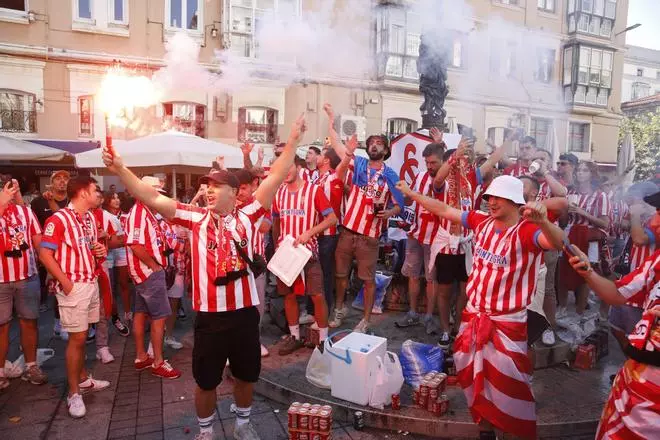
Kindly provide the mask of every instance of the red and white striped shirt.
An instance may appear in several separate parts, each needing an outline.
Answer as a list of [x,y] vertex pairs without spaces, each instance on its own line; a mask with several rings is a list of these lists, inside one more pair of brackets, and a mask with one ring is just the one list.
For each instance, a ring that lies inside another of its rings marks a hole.
[[[89,210],[82,216],[70,206],[60,209],[50,217],[46,221],[42,238],[42,246],[55,251],[55,259],[69,280],[73,282],[94,282],[97,278],[97,262],[91,251],[91,243],[97,242],[97,226],[95,218]],[[56,289],[62,288],[58,282]]]
[[622,200],[611,202],[611,207],[609,216],[610,218],[610,235],[616,238],[626,238],[628,231],[623,229],[622,224],[624,219],[629,219],[629,208],[627,204]]
[[[33,253],[34,252],[32,238],[36,235],[41,234],[41,228],[38,220],[32,209],[26,206],[19,206],[11,203],[6,208],[0,219],[0,283],[14,282],[26,279],[37,273],[37,270]],[[20,251],[20,257],[10,257],[3,254],[13,250]]]
[[467,287],[468,302],[476,310],[486,312],[501,312],[508,313],[523,310],[529,305],[535,292],[537,275],[543,262],[543,251],[538,244],[539,227],[527,220],[523,220],[505,230],[500,231],[496,229],[494,219],[488,215],[475,211],[463,214],[463,226],[474,231],[474,246],[472,270],[469,275]]
[[[342,225],[353,232],[375,238],[379,238],[385,225],[381,218],[377,218],[374,212],[374,206],[379,203],[386,210],[391,198],[391,193],[384,175],[386,164],[379,170],[375,170],[367,167],[366,185],[362,187],[355,184],[354,177],[350,180],[350,191],[347,197],[345,212],[342,221]],[[350,162],[353,167],[355,159]]]
[[[253,242],[254,246],[254,253],[261,256],[265,258],[266,254],[266,233],[264,233],[259,230],[263,222],[267,222],[270,226],[272,223],[272,217],[270,212],[266,212],[262,218],[258,222],[255,226],[256,231]],[[243,203],[237,200],[237,208],[242,210],[242,207],[250,204],[254,202],[253,196],[249,202]]]
[[156,263],[166,268],[167,260],[164,254],[166,244],[164,233],[159,222],[150,209],[140,202],[136,202],[129,213],[126,230],[126,242],[129,272],[135,284],[139,284],[145,281],[153,272],[150,268],[139,259],[131,250],[131,245],[143,245],[150,256],[154,259]]
[[656,239],[655,235],[649,226],[650,226],[651,218],[644,223],[644,229],[650,241],[645,245],[639,245],[632,242],[630,253],[630,271],[634,270],[642,264],[642,262],[655,252],[656,248]]
[[[328,170],[327,172],[320,176],[316,182],[316,184],[322,187],[324,194],[328,200],[337,218],[339,223],[342,217],[342,206],[344,199],[344,184],[338,177],[334,170]],[[322,235],[326,235],[330,236],[335,235],[338,233],[337,225],[334,225],[322,232]]]
[[528,166],[524,166],[518,163],[511,165],[503,170],[502,174],[505,175],[510,175],[514,177],[519,177],[525,175],[531,175],[530,171]]
[[[609,202],[605,193],[597,190],[589,194],[581,194],[574,190],[570,190],[568,196],[569,202],[573,201],[578,206],[593,216],[599,217],[610,215],[610,207]],[[579,214],[571,213],[568,219],[568,226],[577,225],[590,225],[589,220]]]
[[[273,219],[280,218],[278,245],[283,240],[285,236],[290,235],[295,239],[321,222],[323,217],[331,214],[333,210],[321,187],[305,181],[296,192],[290,192],[285,183],[279,188],[274,200],[272,210]],[[314,254],[318,256],[318,245],[316,235],[308,241],[306,245]]]
[[[410,231],[411,236],[415,238],[420,244],[430,245],[433,241],[440,227],[440,221],[439,217],[425,209],[420,203],[413,202],[414,223]],[[433,190],[433,182],[434,178],[427,171],[422,174],[418,174],[415,178],[412,185],[412,190],[423,195],[430,197],[438,198],[438,194]]]
[[319,177],[319,173],[318,169],[317,169],[310,171],[309,169],[305,168],[301,168],[299,172],[300,177],[305,181],[307,182],[316,183]]
[[[171,222],[190,230],[193,310],[204,312],[225,312],[258,305],[259,300],[254,277],[246,262],[242,261],[234,243],[230,243],[231,257],[237,263],[236,270],[247,269],[248,275],[222,286],[216,286],[214,282],[218,273],[218,237],[222,240],[222,235],[217,234],[217,230],[213,216],[208,209],[177,203],[176,213]],[[257,230],[257,224],[266,212],[257,200],[239,209],[221,219],[225,228],[241,242],[245,242],[246,253],[252,260],[254,253],[253,241]]]

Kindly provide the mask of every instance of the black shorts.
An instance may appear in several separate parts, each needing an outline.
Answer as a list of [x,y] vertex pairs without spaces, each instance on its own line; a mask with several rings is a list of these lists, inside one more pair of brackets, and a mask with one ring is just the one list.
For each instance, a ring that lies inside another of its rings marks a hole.
[[465,266],[465,255],[437,254],[435,264],[437,282],[440,284],[452,284],[456,281],[461,282],[467,282],[468,277]]
[[259,314],[256,307],[248,307],[236,311],[222,312],[197,312],[194,328],[193,367],[193,376],[198,386],[204,390],[214,390],[221,382],[225,365],[228,359],[234,377],[245,382],[256,383],[259,377],[261,366],[261,359],[259,329]]
[[527,328],[528,346],[530,347],[541,338],[544,331],[550,326],[546,318],[542,315],[536,312],[527,309]]

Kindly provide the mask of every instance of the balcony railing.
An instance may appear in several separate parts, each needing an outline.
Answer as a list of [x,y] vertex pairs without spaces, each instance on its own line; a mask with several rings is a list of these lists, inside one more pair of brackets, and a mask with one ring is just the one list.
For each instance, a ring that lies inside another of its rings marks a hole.
[[36,132],[36,111],[11,110],[3,109],[0,112],[0,132],[23,133],[32,133]]

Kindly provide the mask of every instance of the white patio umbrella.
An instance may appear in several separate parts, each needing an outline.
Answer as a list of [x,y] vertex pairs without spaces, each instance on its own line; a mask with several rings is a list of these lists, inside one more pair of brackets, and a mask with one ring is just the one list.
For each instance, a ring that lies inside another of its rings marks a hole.
[[57,162],[70,155],[68,152],[61,150],[22,140],[4,136],[0,136],[0,161],[52,161]]
[[[185,170],[190,171],[190,167],[210,169],[217,156],[224,156],[224,167],[229,168],[244,168],[243,155],[240,148],[177,131],[167,131],[127,141],[114,140],[113,147],[121,156],[126,166],[130,168],[139,167],[148,167],[157,172],[172,171],[172,187],[176,198],[176,172]],[[101,156],[101,149],[95,149],[74,155],[76,166],[80,168],[104,168]],[[159,166],[165,169],[158,170]]]
[[[634,163],[635,159],[635,149],[633,143],[631,132],[627,132],[623,140],[619,153],[617,163],[617,175],[621,176],[629,166],[629,165]],[[625,186],[630,186],[633,182],[635,173],[634,170],[627,174],[622,183]]]

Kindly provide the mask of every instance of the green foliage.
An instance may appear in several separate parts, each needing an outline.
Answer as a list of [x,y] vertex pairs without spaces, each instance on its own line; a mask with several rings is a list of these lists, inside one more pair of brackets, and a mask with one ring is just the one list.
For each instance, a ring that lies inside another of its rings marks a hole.
[[635,146],[635,181],[642,181],[650,179],[654,177],[656,166],[660,164],[660,109],[656,109],[656,111],[624,118],[619,133],[619,143],[622,142],[627,132],[631,132],[634,146]]

